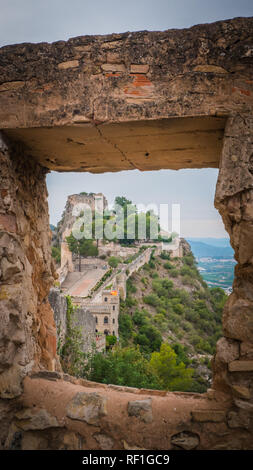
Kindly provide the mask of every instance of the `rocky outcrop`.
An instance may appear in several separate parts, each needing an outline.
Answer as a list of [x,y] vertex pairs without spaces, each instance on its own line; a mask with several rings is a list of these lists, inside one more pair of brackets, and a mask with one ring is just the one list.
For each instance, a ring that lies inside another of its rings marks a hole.
[[[102,193],[93,193],[87,194],[82,193],[78,194],[69,195],[66,203],[64,211],[62,215],[61,221],[58,223],[56,231],[55,243],[59,244],[63,241],[65,241],[65,234],[70,234],[74,223],[77,217],[82,211],[82,206],[89,206],[93,214],[96,209],[99,213],[107,209],[108,205],[107,201],[105,197]],[[78,211],[78,207],[80,208]]]

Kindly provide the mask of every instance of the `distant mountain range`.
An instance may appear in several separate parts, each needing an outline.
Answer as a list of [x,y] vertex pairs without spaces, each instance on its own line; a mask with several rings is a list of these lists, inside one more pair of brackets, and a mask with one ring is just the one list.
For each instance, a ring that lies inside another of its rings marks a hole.
[[202,258],[207,257],[223,259],[232,258],[234,257],[234,252],[230,244],[229,239],[225,238],[212,238],[188,238],[187,240],[190,245],[195,258]]

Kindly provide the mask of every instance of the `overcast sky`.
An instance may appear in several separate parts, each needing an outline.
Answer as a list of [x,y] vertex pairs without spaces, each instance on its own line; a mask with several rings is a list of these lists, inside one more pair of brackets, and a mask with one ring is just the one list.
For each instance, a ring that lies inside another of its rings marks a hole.
[[[126,0],[65,0],[0,0],[0,46],[25,42],[51,42],[81,35],[104,34],[119,32],[145,30],[160,30],[189,27],[195,24],[211,22],[241,16],[253,16],[253,0]],[[49,206],[51,223],[56,224],[61,215],[68,195],[82,191],[91,192],[103,192],[111,203],[116,195],[124,195],[136,203],[149,203],[164,204],[181,203],[181,235],[189,237],[203,237],[208,236],[219,237],[226,236],[221,219],[213,206],[215,187],[218,171],[213,169],[209,170],[192,170],[145,172],[136,171],[93,175],[86,173],[52,173],[48,175]]]

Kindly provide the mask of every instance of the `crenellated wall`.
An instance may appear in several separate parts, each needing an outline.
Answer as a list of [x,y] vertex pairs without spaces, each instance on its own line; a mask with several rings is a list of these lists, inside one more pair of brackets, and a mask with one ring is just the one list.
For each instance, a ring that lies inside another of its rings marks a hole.
[[232,393],[234,402],[238,413],[245,410],[249,412],[253,411],[253,169],[252,165],[253,155],[253,116],[242,115],[238,114],[228,119],[225,131],[219,175],[216,189],[215,204],[221,215],[226,229],[230,236],[230,241],[235,253],[235,258],[237,262],[232,292],[225,306],[223,317],[223,327],[224,337],[218,341],[216,355],[213,362],[214,366],[214,387],[228,393]]

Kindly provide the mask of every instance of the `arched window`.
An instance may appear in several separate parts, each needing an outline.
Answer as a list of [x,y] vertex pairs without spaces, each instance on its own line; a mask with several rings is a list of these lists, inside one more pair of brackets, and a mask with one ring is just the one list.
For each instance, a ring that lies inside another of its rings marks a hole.
[[107,300],[107,296],[106,298],[105,296],[104,301],[107,302],[108,298]]
[[108,318],[106,315],[104,318],[104,324],[108,324]]
[[115,331],[113,331],[113,335],[115,336]]
[[113,310],[115,310],[115,305],[113,305]]
[[115,324],[115,319],[113,317],[113,324]]
[[95,319],[97,325],[98,321],[98,318],[97,317]]
[[109,334],[108,330],[104,330],[104,334],[107,336]]

